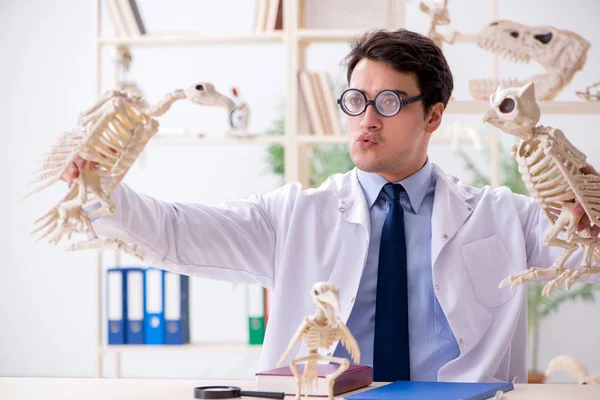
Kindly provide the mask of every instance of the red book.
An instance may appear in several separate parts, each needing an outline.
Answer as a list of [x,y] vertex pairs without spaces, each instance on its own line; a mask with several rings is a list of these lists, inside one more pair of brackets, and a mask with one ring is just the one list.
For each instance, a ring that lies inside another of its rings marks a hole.
[[[264,391],[284,392],[288,395],[295,395],[297,391],[296,381],[289,367],[289,366],[256,373],[257,390]],[[373,372],[371,367],[359,365],[350,365],[346,371],[335,379],[334,390],[334,396],[342,394],[368,386],[373,382]],[[328,386],[325,377],[335,372],[339,368],[339,364],[317,364],[317,383],[312,386],[312,392],[307,396],[322,397],[328,397]],[[301,377],[304,371],[305,364],[297,364],[298,371]],[[305,389],[302,387],[302,396],[305,396]]]

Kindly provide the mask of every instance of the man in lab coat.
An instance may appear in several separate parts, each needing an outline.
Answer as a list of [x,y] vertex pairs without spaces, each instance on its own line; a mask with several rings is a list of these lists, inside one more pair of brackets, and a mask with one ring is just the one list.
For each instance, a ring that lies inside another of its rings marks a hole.
[[[148,264],[190,276],[241,282],[257,282],[272,291],[270,315],[259,370],[274,368],[304,317],[314,313],[310,290],[316,281],[331,281],[340,288],[340,318],[347,324],[361,348],[361,364],[374,365],[375,380],[482,381],[526,381],[526,286],[497,288],[501,279],[532,266],[550,267],[562,250],[544,246],[541,239],[550,225],[531,198],[511,193],[507,188],[472,188],[447,175],[427,157],[429,139],[439,126],[453,89],[453,76],[441,51],[429,38],[406,30],[373,31],[355,41],[347,58],[349,90],[340,95],[339,103],[346,114],[350,156],[357,167],[348,173],[331,176],[320,188],[307,189],[294,182],[277,190],[214,206],[190,203],[170,203],[143,195],[123,184],[110,196],[117,207],[114,215],[93,222],[98,234],[138,244],[144,250]],[[409,375],[398,376],[395,366],[375,359],[382,349],[374,338],[386,329],[385,323],[376,324],[377,316],[377,294],[387,279],[378,279],[381,243],[392,195],[383,189],[389,182],[403,185],[397,199],[402,206],[405,240],[404,290],[407,303],[402,303],[399,292],[397,308],[407,321],[407,340],[398,340],[407,354],[392,354],[393,360],[408,365]],[[323,354],[346,356],[344,347],[337,343],[330,349],[323,349]],[[300,343],[286,361],[304,355],[307,347]],[[69,182],[77,173],[74,167],[64,178]]]

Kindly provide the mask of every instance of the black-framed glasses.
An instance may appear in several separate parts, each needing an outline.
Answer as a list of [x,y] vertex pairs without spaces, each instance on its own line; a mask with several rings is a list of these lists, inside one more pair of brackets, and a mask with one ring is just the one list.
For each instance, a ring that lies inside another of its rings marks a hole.
[[385,117],[393,117],[405,106],[414,102],[424,99],[424,95],[420,95],[405,99],[400,98],[399,94],[395,91],[391,90],[383,90],[376,95],[374,100],[367,100],[366,96],[361,90],[350,88],[345,90],[337,101],[344,113],[351,116],[357,116],[363,114],[370,103],[372,104],[376,111],[381,115]]

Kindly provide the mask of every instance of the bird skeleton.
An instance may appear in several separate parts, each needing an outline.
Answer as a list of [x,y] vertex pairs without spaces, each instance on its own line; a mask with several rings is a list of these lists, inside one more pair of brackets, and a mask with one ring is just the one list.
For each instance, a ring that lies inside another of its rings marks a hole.
[[600,374],[592,375],[588,372],[587,368],[574,358],[566,355],[560,355],[553,358],[550,362],[545,372],[545,376],[549,376],[557,371],[562,370],[566,371],[578,384],[600,384]]
[[142,97],[125,91],[108,90],[97,103],[80,115],[78,126],[70,132],[63,133],[53,145],[51,151],[42,156],[39,167],[34,173],[34,178],[30,185],[37,184],[25,197],[45,189],[60,179],[72,165],[76,165],[79,171],[65,197],[34,223],[38,226],[32,233],[42,232],[38,240],[48,236],[50,244],[58,244],[66,234],[70,240],[72,233],[85,234],[88,240],[71,245],[67,250],[102,248],[121,251],[144,260],[143,252],[134,244],[129,244],[117,239],[97,237],[91,222],[94,218],[112,215],[116,208],[109,196],[120,183],[152,137],[157,133],[159,125],[154,118],[163,115],[176,100],[186,99],[198,105],[218,106],[233,110],[232,100],[216,91],[210,82],[192,82],[184,89],[179,89],[170,93],[158,104],[151,106]]
[[[530,82],[521,88],[504,89],[501,85],[490,98],[490,107],[485,113],[483,119],[506,133],[516,136],[519,140],[512,148],[511,154],[518,164],[519,170],[530,195],[535,199],[552,225],[543,240],[544,245],[561,247],[565,251],[550,268],[533,267],[525,271],[508,276],[499,284],[500,288],[509,284],[513,287],[533,280],[554,278],[543,287],[542,295],[549,295],[563,282],[568,290],[581,276],[600,274],[600,254],[597,247],[599,239],[590,235],[589,226],[580,232],[576,230],[579,219],[572,213],[577,204],[581,205],[592,224],[600,226],[600,176],[585,174],[580,170],[587,165],[586,155],[577,149],[559,129],[537,125],[541,112],[535,97],[534,83]],[[564,268],[566,261],[581,246],[584,250],[583,260],[579,268]],[[558,237],[563,232],[565,237]]]
[[[349,360],[344,358],[325,356],[318,353],[319,348],[327,349],[338,340],[347,348],[349,354],[355,363],[359,363],[360,355],[358,344],[344,323],[336,314],[339,310],[339,288],[333,284],[328,282],[318,282],[313,286],[312,296],[316,309],[313,315],[305,317],[279,362],[278,367],[283,363],[294,345],[304,340],[309,355],[291,360],[290,368],[296,380],[297,388],[296,399],[300,399],[303,387],[306,395],[310,393],[314,385],[318,384],[317,373],[317,361],[327,361],[341,364],[339,370],[325,377],[328,383],[329,399],[334,400],[333,392],[335,379],[343,373],[349,366]],[[297,363],[307,361],[302,377],[300,376],[297,367]]]
[[506,20],[500,20],[488,24],[482,31],[477,34],[477,45],[481,48],[511,61],[528,63],[532,60],[537,62],[545,69],[545,73],[524,80],[512,79],[506,79],[501,82],[495,79],[474,79],[469,82],[469,89],[472,97],[477,100],[487,100],[501,83],[504,87],[521,87],[530,81],[534,81],[538,100],[543,101],[553,100],[562,89],[570,83],[575,73],[582,69],[587,59],[587,52],[591,44],[582,37],[571,31],[558,29],[552,26],[529,26]]

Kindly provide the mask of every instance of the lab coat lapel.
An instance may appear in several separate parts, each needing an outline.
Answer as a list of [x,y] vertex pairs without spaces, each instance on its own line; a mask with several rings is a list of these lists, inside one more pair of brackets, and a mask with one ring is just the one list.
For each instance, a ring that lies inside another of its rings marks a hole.
[[435,265],[437,258],[444,247],[452,238],[472,213],[473,209],[469,201],[472,197],[472,195],[452,182],[437,165],[434,165],[434,172],[437,176],[437,180],[432,213],[432,227],[431,250],[432,265]]
[[334,195],[338,200],[338,210],[347,221],[352,223],[356,223],[364,226],[368,234],[370,231],[370,221],[369,212],[365,196],[358,181],[356,167],[347,174],[347,180],[340,190]]

